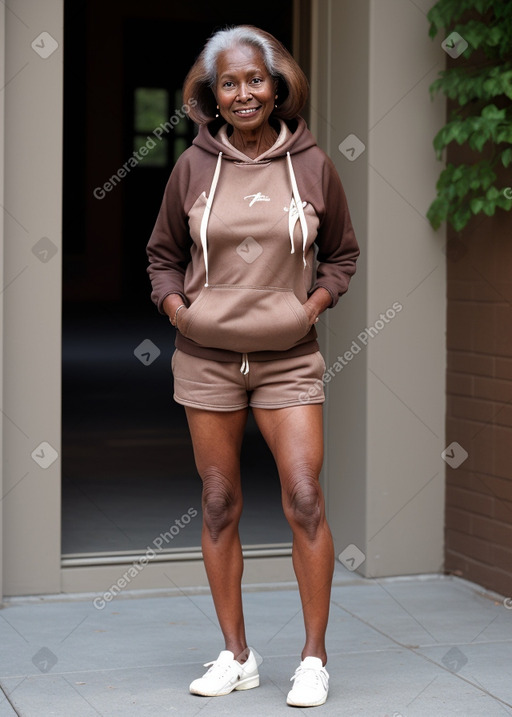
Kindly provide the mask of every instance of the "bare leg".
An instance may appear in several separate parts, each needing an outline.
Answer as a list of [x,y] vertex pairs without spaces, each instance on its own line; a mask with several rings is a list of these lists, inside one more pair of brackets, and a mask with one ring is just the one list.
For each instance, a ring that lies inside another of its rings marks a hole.
[[329,611],[331,586],[334,567],[334,549],[331,533],[326,520],[324,501],[319,481],[319,475],[323,458],[322,409],[320,403],[294,407],[270,410],[253,408],[256,421],[276,461],[282,486],[283,509],[293,532],[293,564],[299,587],[305,624],[306,640],[301,659],[307,656],[319,657],[325,666],[327,659],[325,640]]
[[196,466],[203,483],[203,514],[202,547],[204,562],[216,611],[225,642],[225,649],[232,651],[239,662],[245,662],[247,646],[243,613],[241,587],[243,568],[242,552],[238,529],[242,508],[242,496],[240,480],[240,451],[248,413],[247,409],[230,412],[208,411],[186,407],[186,413],[192,439]]

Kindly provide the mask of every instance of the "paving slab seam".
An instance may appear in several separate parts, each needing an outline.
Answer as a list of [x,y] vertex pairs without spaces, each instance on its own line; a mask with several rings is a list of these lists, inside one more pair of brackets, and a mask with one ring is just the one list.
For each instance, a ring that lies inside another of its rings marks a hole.
[[512,709],[512,703],[507,702],[488,690],[476,680],[476,681],[467,678],[460,674],[453,671],[425,655],[416,652],[415,648],[407,648],[412,653],[435,666],[439,668],[444,672],[454,676],[469,685],[470,685],[502,705]]
[[[31,674],[30,678],[44,679],[53,676],[76,675],[85,675],[90,674],[123,672],[135,670],[160,669],[172,669],[178,667],[192,667],[202,663],[202,660],[185,662],[181,660],[177,662],[173,662],[156,664],[146,664],[118,667],[114,667],[94,669],[82,669],[67,671],[59,671],[53,668],[51,674]],[[399,646],[389,646],[389,647],[366,649],[368,650],[355,650],[339,651],[329,650],[329,656],[330,658],[372,654],[377,654],[389,652],[399,652],[403,649]],[[259,653],[265,662],[273,660],[279,660],[288,659],[293,662],[297,657],[296,652],[290,652],[265,656]],[[0,689],[2,679],[19,679],[28,677],[24,674],[5,674],[0,676]]]
[[[368,578],[358,575],[351,578],[335,577],[332,583],[332,587],[349,587],[357,585],[373,585],[376,581],[398,583],[433,581],[450,582],[454,579],[452,575],[435,574],[422,574],[407,576],[393,576],[378,578]],[[102,594],[100,590],[95,592],[75,593],[53,593],[30,596],[4,596],[0,609],[10,605],[33,604],[41,604],[53,602],[72,602],[89,601]],[[209,587],[205,586],[186,586],[178,588],[123,591],[116,599],[135,599],[157,597],[177,597],[189,595],[207,595],[211,594]],[[242,585],[242,592],[268,592],[292,590],[298,592],[298,588],[296,580],[276,583],[251,583]],[[475,588],[484,589],[476,585],[455,577],[456,580],[460,580]]]
[[[503,596],[457,576],[433,573],[401,576],[392,576],[377,578],[367,578],[359,575],[353,578],[335,577],[332,583],[332,588],[360,586],[367,586],[377,584],[403,584],[421,582],[436,582],[450,584],[463,590],[497,602],[503,602]],[[12,596],[4,597],[0,609],[13,605],[32,604],[42,604],[54,602],[74,602],[89,601],[102,594],[101,591],[81,593],[63,593],[45,594],[33,596]],[[186,586],[179,588],[123,591],[116,598],[128,600],[161,597],[174,597],[212,594],[208,586]],[[293,591],[298,592],[296,580],[276,583],[254,583],[242,585],[242,592],[250,593],[256,592]]]
[[[393,576],[374,578],[368,578],[361,576],[350,579],[338,577],[333,579],[332,587],[367,586],[377,584],[403,584],[421,582],[431,582],[448,583],[466,592],[470,592],[484,598],[500,602],[504,599],[503,595],[486,589],[481,586],[454,575],[434,574],[420,574],[419,575]],[[37,595],[15,596],[4,596],[0,609],[13,605],[32,604],[43,604],[53,602],[74,602],[89,601],[102,594],[101,591],[78,593],[53,593]],[[177,597],[191,595],[210,595],[210,589],[206,586],[187,586],[179,588],[124,591],[118,595],[116,599],[135,599],[161,597]],[[296,580],[276,583],[255,583],[242,585],[242,592],[264,592],[285,591],[289,590],[298,591]]]
[[[445,673],[452,675],[498,702],[502,705],[512,709],[512,703],[507,702],[491,692],[477,682],[475,682],[457,673],[418,651],[420,647],[412,646],[402,643],[398,640],[346,608],[334,601],[330,601],[349,615],[387,639],[391,640],[394,644],[436,667]],[[436,641],[436,646],[443,646]],[[470,643],[462,643],[465,644],[472,644]],[[430,647],[433,645],[427,645]]]
[[0,680],[0,695],[4,697],[6,702],[12,709],[14,714],[18,717],[22,717],[21,713],[19,713],[14,705],[10,699],[9,695],[8,694],[5,690]]
[[[399,646],[388,646],[390,647],[371,648],[364,650],[357,650],[337,651],[330,649],[328,651],[328,659],[333,659],[336,657],[344,658],[348,656],[352,656],[384,653],[389,652],[400,652],[404,649]],[[264,659],[264,662],[277,659],[288,659],[293,660],[297,658],[296,652],[291,653],[277,654],[270,655],[265,657],[261,655]]]
[[[136,671],[151,669],[164,669],[178,667],[197,666],[198,662],[180,662],[174,663],[151,664],[92,669],[82,669],[67,671],[60,671],[52,669],[51,673],[40,674],[34,673],[28,676],[32,679],[44,679],[51,678],[55,676],[76,675],[99,674],[103,674],[119,672]],[[27,678],[27,675],[14,675],[2,675],[0,679],[10,679]]]
[[[463,642],[451,641],[448,643],[435,643],[440,646],[447,645],[455,646],[462,645],[479,645],[494,645],[501,644],[512,643],[512,638],[501,639],[498,638],[490,640],[481,640],[477,642],[473,640],[467,642]],[[428,648],[428,645],[423,646]]]

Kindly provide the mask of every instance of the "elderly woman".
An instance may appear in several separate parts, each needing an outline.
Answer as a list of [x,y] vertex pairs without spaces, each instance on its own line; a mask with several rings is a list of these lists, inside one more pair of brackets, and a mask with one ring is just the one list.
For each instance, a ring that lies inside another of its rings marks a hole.
[[323,311],[334,306],[347,290],[359,254],[342,185],[331,161],[316,144],[299,113],[306,102],[308,86],[304,74],[287,50],[270,34],[250,25],[217,31],[208,41],[184,82],[184,101],[189,115],[199,126],[199,133],[172,171],[148,248],[153,301],[176,328],[176,348],[172,360],[176,401],[185,406],[197,469],[203,484],[203,558],[225,646],[207,672],[189,686],[193,695],[216,696],[259,686],[258,664],[246,641],[241,590],[243,563],[238,527],[242,509],[240,453],[249,407],[275,459],[281,483],[284,512],[293,532],[293,563],[302,601],[306,640],[286,703],[304,707],[324,704],[328,690],[325,641],[334,561],[333,541],[326,519],[319,477],[323,456],[322,410],[324,362],[318,348],[315,324]]

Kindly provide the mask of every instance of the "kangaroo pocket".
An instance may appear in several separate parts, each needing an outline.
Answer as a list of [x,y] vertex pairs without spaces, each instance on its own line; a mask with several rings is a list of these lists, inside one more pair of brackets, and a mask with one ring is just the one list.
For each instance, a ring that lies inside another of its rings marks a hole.
[[205,347],[220,348],[245,353],[266,350],[276,350],[280,351],[289,349],[308,333],[310,327],[308,315],[292,290],[283,288],[222,285],[211,285],[203,288],[188,310],[182,311],[179,317],[179,330],[182,335]]

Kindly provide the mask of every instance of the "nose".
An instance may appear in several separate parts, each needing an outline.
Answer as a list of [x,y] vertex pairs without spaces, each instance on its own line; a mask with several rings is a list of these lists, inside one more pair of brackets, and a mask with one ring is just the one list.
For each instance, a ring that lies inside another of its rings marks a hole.
[[251,96],[250,90],[247,84],[242,82],[239,92],[237,96],[237,99],[242,102],[246,102]]

